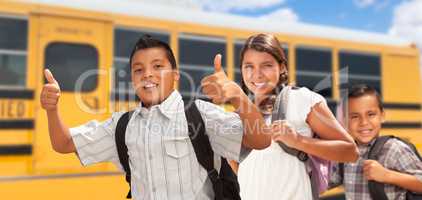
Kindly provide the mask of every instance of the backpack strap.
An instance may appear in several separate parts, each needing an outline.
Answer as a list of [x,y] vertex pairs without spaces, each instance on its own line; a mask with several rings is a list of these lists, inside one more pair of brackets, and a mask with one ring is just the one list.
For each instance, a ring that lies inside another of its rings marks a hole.
[[206,130],[205,128],[205,124],[197,107],[194,101],[189,104],[185,102],[185,115],[187,120],[190,140],[191,140],[197,159],[201,166],[206,169],[211,182],[212,182],[213,188],[215,195],[215,199],[222,199],[223,195],[223,188],[219,176],[218,171],[214,167],[214,154],[210,144],[208,136],[205,134]]
[[[422,160],[421,156],[418,152],[415,146],[411,143],[399,137],[396,137],[392,135],[387,135],[389,136],[380,136],[375,142],[373,146],[369,152],[368,157],[369,159],[378,160],[383,146],[389,139],[396,139],[404,143],[411,148],[411,149],[419,159],[421,162]],[[385,183],[382,183],[374,181],[368,181],[368,186],[370,194],[372,199],[386,200],[388,199],[385,193],[384,188]],[[407,194],[407,199],[416,199],[420,198],[418,193],[415,197],[414,195],[416,195],[410,191],[407,191],[406,196]]]
[[374,143],[370,149],[368,155],[368,159],[374,160],[378,160],[382,149],[385,143],[389,140],[396,137],[390,135],[386,135],[388,136],[380,136],[376,139]]
[[119,119],[116,126],[115,135],[115,139],[119,160],[124,170],[126,175],[125,177],[126,181],[129,185],[129,191],[126,198],[131,198],[131,189],[130,191],[131,185],[131,172],[129,164],[129,160],[128,151],[125,141],[126,130],[129,120],[133,113],[133,111],[131,111],[123,114]]
[[[368,155],[368,159],[374,160],[378,160],[382,149],[385,143],[390,139],[395,138],[395,137],[390,135],[388,136],[382,136],[378,137],[373,145],[370,149]],[[388,200],[388,199],[384,190],[384,183],[382,183],[371,180],[372,181],[368,181],[368,186],[370,195],[372,199],[381,200]]]
[[[279,95],[278,95],[274,104],[274,108],[272,114],[272,122],[276,121],[277,120],[285,120],[286,118],[286,113],[288,100],[288,96],[290,91],[290,86],[285,86],[285,91],[282,90]],[[278,142],[279,146],[287,153],[296,157],[300,160],[304,162],[308,160],[308,156],[305,152],[292,148],[281,142]]]
[[344,163],[338,163],[340,178],[341,176],[341,183],[344,183],[344,179],[345,175],[344,177],[345,169],[344,170],[345,166]]

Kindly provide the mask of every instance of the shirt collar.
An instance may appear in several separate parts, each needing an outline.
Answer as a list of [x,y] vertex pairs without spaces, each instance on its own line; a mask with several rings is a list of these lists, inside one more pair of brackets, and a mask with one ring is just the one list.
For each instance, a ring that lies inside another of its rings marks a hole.
[[358,144],[358,148],[360,152],[361,156],[362,155],[368,152],[369,150],[374,144],[377,138],[376,136],[375,138],[374,138],[367,144]]
[[175,116],[176,116],[176,114],[182,110],[183,110],[183,102],[182,97],[178,91],[176,90],[174,90],[165,101],[162,102],[159,106],[160,111],[169,119]]
[[[169,119],[173,117],[179,112],[183,109],[183,104],[182,97],[178,91],[177,90],[173,90],[173,91],[164,101],[157,105],[152,106],[151,108],[154,107],[158,107],[159,111],[166,117]],[[140,102],[136,110],[138,111],[135,113],[141,113],[140,111],[144,108],[142,102]]]
[[358,146],[365,147],[371,147],[375,142],[377,138],[378,137],[374,137],[369,143],[365,144],[359,144],[356,142],[358,145]]

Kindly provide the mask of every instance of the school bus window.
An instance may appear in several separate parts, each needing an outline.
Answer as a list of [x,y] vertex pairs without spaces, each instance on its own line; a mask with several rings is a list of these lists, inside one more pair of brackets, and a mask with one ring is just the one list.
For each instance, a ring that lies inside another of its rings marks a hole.
[[[241,41],[239,40],[234,43],[234,74],[234,79],[236,83],[240,84],[241,80],[240,65],[240,56],[241,50],[243,47],[245,41]],[[282,44],[282,47],[285,54],[286,58],[288,58],[288,45],[286,44]]]
[[282,44],[282,48],[284,53],[287,60],[286,66],[288,66],[289,61],[288,58],[289,55],[288,46],[287,44]]
[[4,87],[12,86],[25,87],[26,83],[26,55],[11,55],[3,54],[0,49],[0,86],[6,86]]
[[129,58],[115,58],[114,63],[114,92],[127,92],[127,91],[130,87],[131,77],[129,63]]
[[354,52],[340,51],[339,56],[339,66],[341,70],[341,83],[352,84],[366,84],[371,86],[381,93],[382,92],[381,83],[381,70],[380,57],[379,55],[362,53]]
[[27,31],[28,27],[27,21],[22,19],[4,18],[0,18],[0,87],[22,87],[22,88],[26,86],[26,79],[27,39]]
[[4,18],[0,18],[0,49],[17,50],[26,50],[27,48],[27,33],[28,25],[26,20],[20,19]]
[[332,98],[332,55],[331,50],[325,49],[319,49],[307,47],[299,47],[295,50],[296,54],[296,81],[299,86],[304,86],[318,93],[327,98]]
[[48,45],[45,51],[45,67],[49,68],[55,76],[60,85],[62,91],[77,92],[88,92],[96,89],[98,81],[98,75],[96,71],[98,68],[98,51],[92,46],[84,44],[77,44],[56,42]]
[[181,77],[179,89],[184,97],[189,97],[193,94],[191,92],[198,93],[200,82],[203,77],[212,73],[214,69],[213,64],[214,56],[219,53],[222,55],[222,64],[226,63],[226,42],[224,39],[215,37],[209,37],[192,35],[182,34],[179,39],[179,58]]
[[132,50],[137,41],[144,35],[147,34],[155,38],[168,43],[169,41],[169,34],[165,33],[156,32],[147,30],[125,29],[123,28],[116,28],[114,32],[114,47],[115,45],[114,51],[114,55],[115,57],[124,58],[129,58]]
[[240,56],[241,50],[243,47],[243,45],[244,41],[241,41],[239,40],[234,43],[234,62],[234,81],[239,84],[241,83],[241,79],[240,62]]
[[136,43],[143,35],[147,34],[152,37],[168,43],[170,38],[169,35],[170,34],[157,32],[141,30],[130,29],[120,28],[116,28],[114,32],[114,69],[114,87],[113,92],[112,99],[116,99],[115,95],[121,96],[125,98],[128,96],[126,95],[120,95],[123,94],[130,93],[132,87],[131,87],[130,83],[131,79],[130,74],[129,60],[131,52],[133,48]]

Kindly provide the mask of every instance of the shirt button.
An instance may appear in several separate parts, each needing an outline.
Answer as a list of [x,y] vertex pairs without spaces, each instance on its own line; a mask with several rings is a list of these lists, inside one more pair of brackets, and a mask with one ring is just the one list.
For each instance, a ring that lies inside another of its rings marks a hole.
[[151,159],[153,158],[151,154],[149,154],[149,160],[153,160]]
[[156,192],[156,188],[154,186],[153,189],[152,189],[154,193]]

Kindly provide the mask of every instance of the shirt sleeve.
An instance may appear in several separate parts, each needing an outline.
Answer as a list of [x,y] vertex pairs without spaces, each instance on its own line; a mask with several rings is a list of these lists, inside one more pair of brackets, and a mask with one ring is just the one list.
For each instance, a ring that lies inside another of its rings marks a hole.
[[238,114],[231,112],[226,112],[220,107],[214,104],[200,100],[196,100],[195,102],[200,112],[206,127],[206,134],[208,135],[210,142],[212,148],[215,153],[230,160],[239,161],[241,157],[241,152],[245,153],[249,152],[245,149],[242,150],[243,128],[242,122]]
[[296,89],[292,89],[290,90],[295,91],[296,94],[293,99],[295,103],[298,110],[299,108],[300,118],[305,120],[306,121],[308,115],[311,111],[313,107],[317,104],[322,102],[322,103],[326,104],[326,101],[324,97],[317,93],[312,91],[305,87],[301,87],[303,88]]
[[411,148],[406,144],[399,140],[395,139],[391,139],[385,144],[385,148],[388,148],[387,154],[385,155],[386,163],[387,168],[388,168],[401,172],[415,176],[418,180],[422,181],[422,162]]
[[115,143],[115,139],[114,135],[117,122],[123,113],[114,113],[112,117],[102,122],[95,121],[91,121],[85,124],[70,129],[71,136],[76,148],[76,152],[79,159],[81,163],[85,166],[97,163],[110,161],[118,165],[119,160]]

